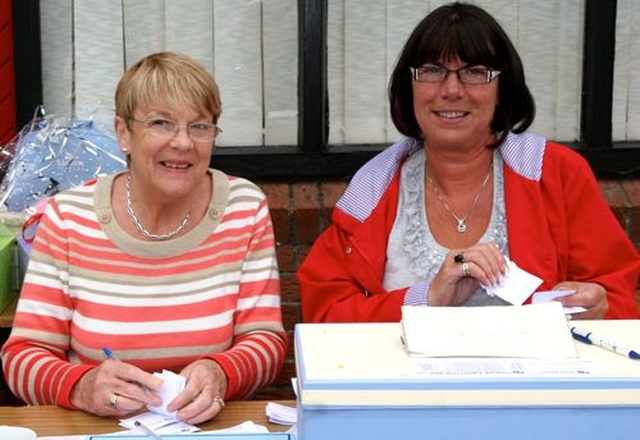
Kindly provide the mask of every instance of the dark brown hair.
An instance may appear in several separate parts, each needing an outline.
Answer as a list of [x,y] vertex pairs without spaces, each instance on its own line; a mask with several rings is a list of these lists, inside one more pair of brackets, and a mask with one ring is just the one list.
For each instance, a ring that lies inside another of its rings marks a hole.
[[481,65],[501,71],[499,78],[498,97],[499,103],[495,110],[491,128],[498,136],[496,145],[500,145],[510,130],[516,133],[524,132],[533,122],[535,115],[535,102],[526,84],[522,63],[516,50],[504,30],[494,18],[484,10],[474,5],[456,2],[437,8],[430,13],[417,25],[404,45],[391,76],[389,87],[390,110],[392,119],[398,131],[407,136],[422,139],[422,133],[414,114],[413,101],[411,67],[418,67],[426,63],[438,63],[444,60],[449,61],[457,58],[469,65]]

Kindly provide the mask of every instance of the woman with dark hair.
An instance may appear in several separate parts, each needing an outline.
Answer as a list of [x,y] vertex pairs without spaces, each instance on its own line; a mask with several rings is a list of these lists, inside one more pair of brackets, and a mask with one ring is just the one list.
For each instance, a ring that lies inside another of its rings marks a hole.
[[499,297],[487,293],[487,287],[501,285],[511,262],[543,280],[538,290],[568,290],[574,293],[560,299],[564,306],[582,306],[586,311],[573,315],[573,319],[634,318],[637,314],[633,295],[640,268],[640,257],[601,195],[595,178],[587,162],[573,150],[527,131],[535,116],[534,102],[525,80],[519,55],[498,22],[484,10],[471,4],[453,3],[434,10],[417,25],[404,46],[391,77],[389,91],[391,113],[395,126],[405,137],[360,168],[332,213],[332,223],[318,239],[298,272],[304,322],[399,321],[402,305],[458,306],[510,305]]

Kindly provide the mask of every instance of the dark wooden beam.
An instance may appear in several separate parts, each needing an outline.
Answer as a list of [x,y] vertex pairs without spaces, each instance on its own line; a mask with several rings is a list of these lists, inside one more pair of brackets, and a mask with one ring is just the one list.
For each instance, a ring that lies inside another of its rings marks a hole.
[[36,107],[43,103],[42,79],[41,44],[40,13],[40,0],[12,0],[13,37],[14,41],[14,63],[16,98],[16,122],[19,129],[32,119]]
[[299,116],[298,133],[298,144],[301,151],[308,154],[319,154],[327,149],[329,123],[328,118],[327,71],[326,37],[327,33],[327,2],[323,0],[298,0],[299,26],[299,79],[298,87],[299,93],[298,112]]
[[581,132],[582,140],[588,149],[595,148],[610,147],[612,142],[612,109],[615,51],[616,14],[617,0],[586,0],[585,9],[583,84],[582,108],[581,117]]

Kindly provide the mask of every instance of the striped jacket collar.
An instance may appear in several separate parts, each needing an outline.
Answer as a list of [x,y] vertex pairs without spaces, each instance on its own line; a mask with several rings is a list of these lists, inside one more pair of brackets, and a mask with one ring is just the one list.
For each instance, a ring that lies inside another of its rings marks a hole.
[[[377,155],[359,169],[352,179],[343,196],[338,200],[336,207],[360,221],[365,221],[378,204],[390,182],[395,177],[406,158],[423,148],[422,142],[415,138],[403,137],[402,139]],[[499,148],[505,164],[516,173],[529,180],[537,181],[541,179],[546,138],[529,132],[518,134],[510,133]]]

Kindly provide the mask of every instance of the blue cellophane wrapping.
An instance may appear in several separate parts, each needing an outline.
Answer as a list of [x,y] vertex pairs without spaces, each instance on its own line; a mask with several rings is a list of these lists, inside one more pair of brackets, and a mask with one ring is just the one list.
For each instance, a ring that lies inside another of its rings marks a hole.
[[77,186],[101,174],[107,174],[119,171],[126,167],[126,162],[113,133],[88,119],[66,118],[53,115],[44,115],[42,110],[42,115],[38,115],[19,132],[17,136],[0,150],[0,204],[9,212],[21,212],[34,205],[42,199],[63,190]]

